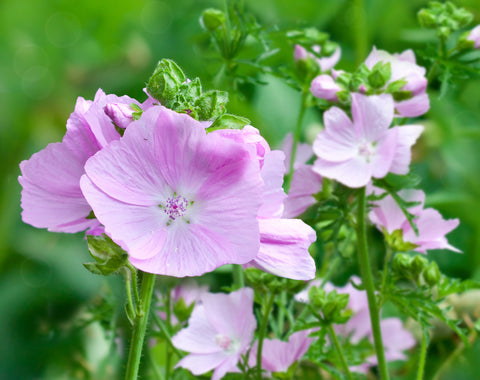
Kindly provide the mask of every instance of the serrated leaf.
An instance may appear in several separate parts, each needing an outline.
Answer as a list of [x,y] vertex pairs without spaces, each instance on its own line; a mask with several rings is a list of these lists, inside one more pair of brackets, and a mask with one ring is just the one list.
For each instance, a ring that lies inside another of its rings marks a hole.
[[250,120],[246,118],[231,114],[223,114],[214,121],[211,126],[206,129],[207,133],[217,130],[222,129],[240,129],[245,126],[250,124]]
[[104,234],[100,236],[93,236],[89,235],[87,238],[89,252],[96,262],[85,263],[84,266],[91,272],[95,274],[108,275],[117,271],[124,266],[128,259],[128,254],[120,247],[110,239],[107,235]]

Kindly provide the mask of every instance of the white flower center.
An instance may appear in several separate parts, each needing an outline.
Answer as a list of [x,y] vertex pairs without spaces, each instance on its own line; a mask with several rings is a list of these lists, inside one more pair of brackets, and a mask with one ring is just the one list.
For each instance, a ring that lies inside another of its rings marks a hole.
[[240,346],[240,342],[225,335],[221,334],[217,334],[214,339],[215,340],[215,344],[228,353],[233,353],[237,352]]
[[358,154],[361,156],[365,157],[366,161],[369,162],[375,154],[376,152],[375,143],[372,143],[367,141],[363,141],[359,146],[358,150]]

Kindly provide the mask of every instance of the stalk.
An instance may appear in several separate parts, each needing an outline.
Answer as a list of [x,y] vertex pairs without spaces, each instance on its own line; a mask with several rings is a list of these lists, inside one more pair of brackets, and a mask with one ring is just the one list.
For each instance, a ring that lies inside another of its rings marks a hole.
[[366,233],[366,225],[365,221],[366,213],[366,187],[360,189],[358,196],[357,215],[357,223],[356,228],[357,232],[358,254],[360,268],[363,284],[367,293],[368,304],[376,354],[378,361],[378,368],[381,380],[389,380],[389,375],[384,350],[380,326],[380,316],[375,294],[375,291],[369,257]]
[[143,345],[147,326],[149,313],[152,297],[155,281],[155,274],[143,273],[142,278],[142,283],[140,297],[140,302],[137,306],[137,313],[134,322],[130,347],[126,371],[125,380],[137,380],[140,362],[142,354]]

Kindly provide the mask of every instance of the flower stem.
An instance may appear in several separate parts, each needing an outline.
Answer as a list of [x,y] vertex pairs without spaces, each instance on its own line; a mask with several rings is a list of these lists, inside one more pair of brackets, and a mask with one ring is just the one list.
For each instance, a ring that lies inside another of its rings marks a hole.
[[[169,333],[171,330],[171,317],[172,305],[171,288],[167,286],[166,299],[166,329]],[[170,375],[171,359],[172,354],[170,346],[166,347],[165,370],[165,377],[167,380],[170,379]]]
[[424,370],[426,359],[428,344],[428,331],[423,330],[422,339],[418,368],[416,380],[423,380]]
[[265,312],[263,316],[259,333],[258,343],[257,356],[257,379],[262,380],[262,357],[263,341],[265,337],[268,321],[269,315],[273,306],[275,296],[272,292],[270,295],[265,308]]
[[297,146],[300,139],[301,132],[304,115],[306,110],[306,106],[309,89],[302,89],[302,95],[300,109],[297,119],[295,130],[293,132],[292,144],[289,166],[288,165],[289,170],[285,179],[285,192],[288,193],[290,188],[291,182],[293,175],[293,170],[296,156]]
[[365,9],[364,0],[351,0],[352,14],[352,19],[353,31],[355,46],[355,56],[356,64],[360,65],[366,57],[367,53],[368,45],[368,29],[366,19],[366,14]]
[[353,380],[353,378],[345,358],[343,354],[343,352],[334,329],[332,325],[329,325],[328,330],[330,336],[333,342],[338,355],[344,370],[347,375],[348,380]]
[[140,362],[148,319],[150,307],[155,281],[155,274],[143,273],[142,278],[142,284],[140,296],[140,304],[137,305],[137,314],[134,323],[126,371],[125,380],[137,380]]
[[241,265],[235,264],[233,264],[232,275],[233,273],[233,280],[234,284],[237,289],[243,288],[245,286],[244,279],[243,269]]
[[389,380],[389,375],[385,357],[380,325],[380,316],[376,299],[372,273],[370,265],[366,233],[366,225],[365,221],[366,213],[366,187],[360,189],[358,196],[357,215],[357,225],[356,225],[358,249],[358,255],[361,274],[364,286],[367,294],[372,330],[378,363],[378,367],[381,380]]

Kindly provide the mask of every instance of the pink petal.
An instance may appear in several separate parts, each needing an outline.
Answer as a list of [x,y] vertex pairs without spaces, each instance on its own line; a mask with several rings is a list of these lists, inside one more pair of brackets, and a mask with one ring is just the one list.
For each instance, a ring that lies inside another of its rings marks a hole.
[[398,135],[397,142],[397,146],[395,150],[395,154],[390,170],[390,172],[403,175],[409,173],[409,167],[411,159],[411,148],[415,143],[421,134],[423,130],[423,126],[417,125],[406,125],[408,126],[395,127],[391,130],[397,130]]
[[396,129],[390,129],[385,132],[384,136],[377,141],[378,148],[375,154],[372,158],[371,167],[372,165],[372,177],[379,178],[383,178],[389,172],[396,152],[395,148],[398,140],[397,133]]
[[407,100],[395,103],[395,108],[399,115],[403,117],[415,117],[420,116],[424,114],[429,110],[430,106],[429,99],[427,93],[422,93]]
[[176,368],[180,367],[185,368],[191,371],[195,375],[199,375],[207,372],[217,367],[223,363],[229,357],[222,351],[218,352],[209,354],[191,354],[186,356],[179,361],[175,367]]
[[172,338],[172,342],[175,347],[181,350],[197,354],[207,354],[218,353],[223,350],[215,342],[215,337],[218,333],[217,329],[209,323],[206,314],[205,307],[202,305],[196,305],[188,321],[188,327],[181,330]]
[[336,162],[344,161],[353,157],[357,154],[357,147],[359,139],[356,135],[352,122],[344,111],[336,107],[333,107],[325,113],[324,118],[325,130],[319,133],[313,145],[313,152],[319,157],[325,160]]
[[287,196],[282,187],[285,168],[284,160],[285,156],[283,152],[277,150],[269,152],[265,155],[264,163],[260,173],[264,183],[263,202],[258,213],[258,217],[263,218],[268,218],[281,217],[283,210],[283,205],[284,201]]
[[352,93],[352,112],[355,130],[357,131],[358,136],[363,138],[369,142],[375,142],[388,129],[393,119],[393,112],[394,108],[392,95],[387,94],[367,96],[362,94]]
[[284,203],[284,207],[283,218],[292,218],[300,215],[310,206],[316,203],[316,199],[312,196],[321,190],[322,182],[322,178],[318,173],[314,172],[311,165],[301,165],[294,172],[292,179],[288,196]]
[[278,276],[299,280],[309,280],[315,278],[315,263],[308,251],[309,246],[316,240],[316,235],[314,230],[302,221],[298,219],[264,219],[259,221],[260,225],[260,249],[258,255],[251,264],[258,268]]
[[356,188],[366,186],[371,179],[372,175],[371,170],[371,165],[366,162],[365,158],[359,156],[343,162],[329,162],[320,158],[317,159],[314,163],[313,170],[324,177],[334,179],[349,187]]

